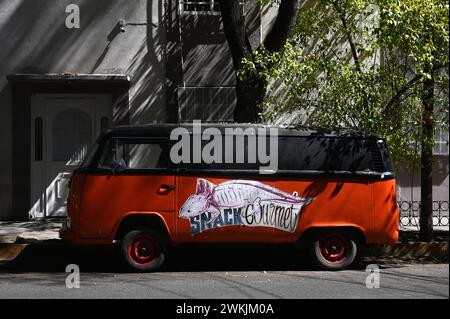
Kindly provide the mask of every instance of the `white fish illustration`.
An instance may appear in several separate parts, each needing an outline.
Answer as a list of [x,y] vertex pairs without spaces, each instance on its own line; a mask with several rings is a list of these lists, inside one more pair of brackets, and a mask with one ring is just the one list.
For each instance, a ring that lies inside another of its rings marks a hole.
[[180,209],[179,216],[188,219],[202,214],[207,212],[211,213],[211,218],[208,222],[209,225],[214,222],[220,214],[220,209],[244,207],[242,206],[252,205],[255,216],[260,217],[261,211],[261,203],[265,201],[276,201],[284,204],[301,205],[307,204],[313,199],[308,199],[297,197],[297,193],[290,194],[270,186],[257,181],[239,180],[235,180],[229,181],[216,185],[205,179],[197,179],[196,193],[189,197]]

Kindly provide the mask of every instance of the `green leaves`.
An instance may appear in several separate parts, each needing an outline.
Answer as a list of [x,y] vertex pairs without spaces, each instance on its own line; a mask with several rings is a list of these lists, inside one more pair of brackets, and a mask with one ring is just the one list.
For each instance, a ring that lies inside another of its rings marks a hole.
[[[448,2],[443,0],[353,0],[343,1],[322,0],[308,2],[300,11],[294,38],[289,42],[281,53],[269,54],[263,48],[255,53],[254,64],[243,60],[241,73],[245,77],[246,70],[257,69],[259,74],[271,83],[265,103],[264,121],[278,121],[289,118],[290,123],[334,127],[348,127],[382,136],[389,142],[393,156],[398,160],[413,162],[418,159],[418,146],[422,140],[422,114],[423,80],[434,78],[437,92],[444,92],[434,103],[440,111],[435,113],[436,123],[448,123],[448,91]],[[351,44],[356,49],[357,57],[351,54]]]
[[268,52],[263,45],[256,51],[253,54],[253,61],[244,58],[241,62],[241,67],[237,74],[241,80],[245,80],[248,73],[254,71],[258,71],[258,76],[268,82],[271,80],[279,79],[289,73],[293,72],[299,68],[299,64],[298,62],[301,57],[302,51],[300,50],[295,50],[290,42],[288,41],[281,52]]

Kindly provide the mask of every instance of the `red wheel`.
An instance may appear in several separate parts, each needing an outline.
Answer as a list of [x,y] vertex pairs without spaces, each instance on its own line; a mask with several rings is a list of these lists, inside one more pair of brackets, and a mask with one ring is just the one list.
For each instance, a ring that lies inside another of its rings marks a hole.
[[347,239],[340,234],[332,234],[320,240],[319,241],[319,247],[321,256],[326,260],[331,263],[340,263],[344,262],[347,257],[348,259],[349,244]]
[[357,253],[357,245],[354,239],[348,234],[341,232],[322,232],[313,239],[311,245],[311,250],[313,259],[320,268],[327,270],[341,270],[347,268],[355,261]]
[[121,255],[124,262],[130,269],[139,271],[148,272],[154,271],[161,266],[165,258],[165,247],[164,242],[161,237],[157,232],[150,229],[139,229],[137,230],[133,230],[126,234],[121,242]]
[[160,254],[158,246],[153,237],[146,235],[138,237],[133,240],[129,242],[127,250],[128,252],[128,256],[129,260],[139,266],[146,266],[150,265],[157,260],[157,258]]

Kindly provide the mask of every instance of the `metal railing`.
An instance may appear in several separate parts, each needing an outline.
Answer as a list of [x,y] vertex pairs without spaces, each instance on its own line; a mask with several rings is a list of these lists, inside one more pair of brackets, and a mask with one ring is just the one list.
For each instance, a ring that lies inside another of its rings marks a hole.
[[[399,201],[400,219],[400,226],[415,226],[419,227],[420,212],[421,206],[421,201]],[[433,201],[433,226],[449,226],[449,205],[448,201]]]

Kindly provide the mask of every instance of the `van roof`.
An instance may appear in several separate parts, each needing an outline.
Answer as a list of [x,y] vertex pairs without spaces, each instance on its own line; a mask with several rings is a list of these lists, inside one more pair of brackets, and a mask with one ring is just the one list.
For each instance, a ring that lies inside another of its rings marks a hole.
[[[255,129],[260,128],[278,128],[278,136],[304,136],[311,137],[315,136],[322,137],[341,137],[378,138],[377,136],[360,132],[350,129],[332,129],[320,127],[290,126],[277,125],[259,124],[231,123],[201,123],[202,130],[206,128],[216,128],[222,131],[226,128],[240,128],[244,129],[251,128]],[[105,134],[112,135],[116,135],[135,136],[143,134],[160,135],[162,136],[169,135],[172,130],[176,128],[185,128],[191,133],[193,129],[193,123],[161,123],[159,124],[133,125],[124,125],[112,127],[105,132]]]

